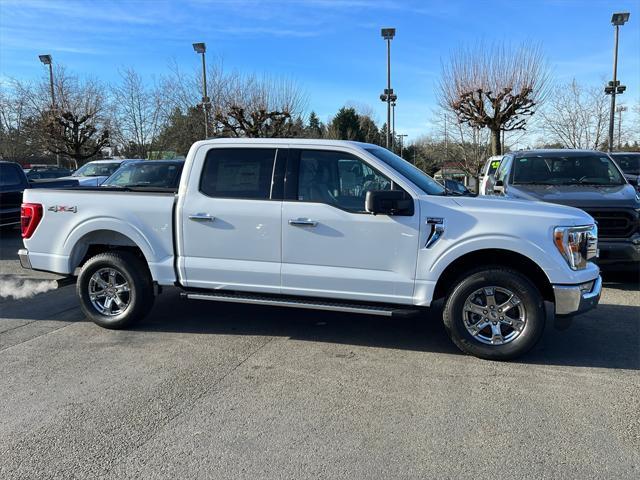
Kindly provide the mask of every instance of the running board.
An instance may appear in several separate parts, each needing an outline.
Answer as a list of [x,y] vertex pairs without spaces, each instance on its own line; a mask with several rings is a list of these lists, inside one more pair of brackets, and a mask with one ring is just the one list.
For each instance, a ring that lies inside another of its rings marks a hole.
[[374,315],[390,317],[393,316],[410,316],[419,313],[418,309],[405,308],[396,306],[362,304],[306,298],[294,297],[284,297],[266,296],[254,294],[232,293],[210,293],[182,292],[181,296],[188,299],[250,304],[270,306],[298,308]]

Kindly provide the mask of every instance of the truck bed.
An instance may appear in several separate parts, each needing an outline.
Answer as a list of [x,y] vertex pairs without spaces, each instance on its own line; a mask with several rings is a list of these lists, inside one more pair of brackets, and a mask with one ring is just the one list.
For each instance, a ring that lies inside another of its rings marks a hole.
[[173,283],[175,276],[173,265],[173,221],[172,217],[175,194],[171,192],[139,191],[99,188],[76,188],[72,189],[29,189],[24,192],[23,202],[43,204],[43,217],[32,237],[23,241],[28,250],[31,264],[34,269],[71,274],[73,265],[86,254],[88,242],[122,246],[130,245],[139,247],[145,256],[154,279],[165,284]]

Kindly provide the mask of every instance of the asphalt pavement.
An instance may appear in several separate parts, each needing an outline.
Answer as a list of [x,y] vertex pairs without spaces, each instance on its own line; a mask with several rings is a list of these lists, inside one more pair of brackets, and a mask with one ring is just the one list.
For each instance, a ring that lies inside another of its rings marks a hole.
[[575,319],[570,327],[560,331],[550,322],[539,345],[521,360],[509,363],[485,361],[459,353],[446,336],[437,310],[426,317],[400,319],[182,300],[172,288],[159,297],[150,316],[130,331],[107,331],[82,318],[73,286],[49,290],[27,298],[14,299],[7,294],[30,295],[22,287],[27,280],[50,287],[54,276],[21,270],[14,255],[21,242],[16,232],[3,232],[0,244],[0,336],[0,479],[90,478],[183,478],[250,479],[265,478],[398,479],[639,478],[640,470],[640,290],[635,274],[607,274],[600,307]]

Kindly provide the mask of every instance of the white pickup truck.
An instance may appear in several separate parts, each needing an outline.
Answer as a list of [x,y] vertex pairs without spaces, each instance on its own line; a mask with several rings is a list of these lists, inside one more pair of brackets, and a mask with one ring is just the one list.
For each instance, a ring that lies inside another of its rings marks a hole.
[[23,267],[77,277],[77,293],[86,316],[105,328],[123,328],[146,315],[163,286],[177,286],[185,298],[341,311],[389,316],[418,312],[443,298],[443,321],[452,340],[463,351],[488,359],[511,359],[528,351],[539,339],[545,326],[545,301],[554,303],[556,315],[572,315],[595,307],[600,299],[601,283],[598,267],[589,260],[597,255],[597,230],[592,218],[581,210],[553,204],[495,198],[449,196],[432,178],[399,157],[378,146],[346,141],[288,139],[220,139],[195,142],[188,154],[177,193],[139,188],[109,188],[58,190],[25,190],[22,211],[24,247],[19,253]]

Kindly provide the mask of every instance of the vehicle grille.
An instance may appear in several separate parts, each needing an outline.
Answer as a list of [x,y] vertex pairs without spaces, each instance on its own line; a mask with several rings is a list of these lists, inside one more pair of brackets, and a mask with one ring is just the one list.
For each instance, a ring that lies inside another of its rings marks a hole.
[[639,224],[637,215],[634,211],[628,210],[611,210],[607,209],[597,210],[587,209],[586,212],[592,216],[597,221],[598,227],[598,236],[601,238],[626,238],[631,236],[634,232],[638,230]]

